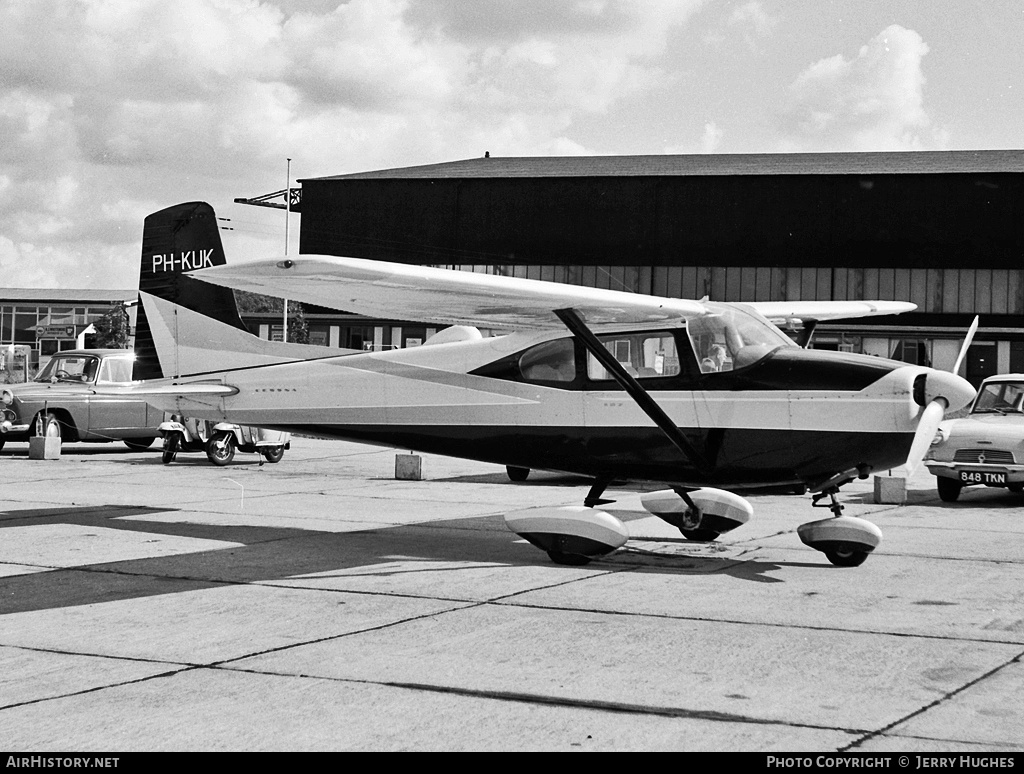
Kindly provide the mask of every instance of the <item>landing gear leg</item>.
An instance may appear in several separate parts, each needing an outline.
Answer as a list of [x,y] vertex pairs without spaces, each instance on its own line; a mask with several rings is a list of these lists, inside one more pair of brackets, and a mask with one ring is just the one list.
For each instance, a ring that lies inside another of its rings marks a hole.
[[[837,496],[839,491],[838,487],[831,487],[813,496],[812,501],[812,507],[828,507],[835,517],[841,517],[844,507],[839,501]],[[818,505],[819,501],[826,497],[830,497],[830,505]]]
[[614,500],[604,499],[601,496],[612,480],[604,477],[598,477],[595,481],[584,501],[584,506],[588,508],[593,508],[597,506],[614,502]]

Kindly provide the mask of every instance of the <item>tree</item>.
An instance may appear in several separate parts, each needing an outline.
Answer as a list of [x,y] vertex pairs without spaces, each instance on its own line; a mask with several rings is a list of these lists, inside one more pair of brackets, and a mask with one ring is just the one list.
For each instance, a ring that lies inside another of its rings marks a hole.
[[[245,291],[234,290],[236,301],[240,314],[259,315],[276,315],[278,320],[282,319],[283,299]],[[291,300],[288,304],[288,342],[309,344],[309,331],[302,304]]]
[[130,328],[127,307],[123,302],[114,305],[101,317],[93,323],[94,331],[94,347],[101,348],[127,349],[129,345]]

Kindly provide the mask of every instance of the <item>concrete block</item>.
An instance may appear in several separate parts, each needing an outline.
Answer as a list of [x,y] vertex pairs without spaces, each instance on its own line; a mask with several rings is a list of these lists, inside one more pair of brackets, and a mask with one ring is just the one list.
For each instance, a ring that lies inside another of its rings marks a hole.
[[397,454],[395,464],[395,478],[401,480],[422,480],[422,460],[419,455],[411,454]]
[[50,437],[34,436],[29,439],[29,459],[34,460],[54,460],[60,458],[61,448],[61,439],[56,437]]
[[874,475],[874,502],[880,504],[903,504],[907,501],[906,486],[906,478],[901,476],[888,476]]

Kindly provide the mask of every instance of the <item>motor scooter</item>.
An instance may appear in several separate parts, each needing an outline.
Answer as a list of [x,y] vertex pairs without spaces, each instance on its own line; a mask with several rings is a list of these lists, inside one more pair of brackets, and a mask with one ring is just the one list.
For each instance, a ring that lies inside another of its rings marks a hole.
[[260,453],[268,463],[276,463],[281,460],[286,449],[290,448],[290,435],[284,432],[227,423],[218,423],[213,426],[212,434],[206,446],[206,453],[212,463],[220,466],[227,465],[233,458],[236,451]]
[[160,424],[159,429],[163,438],[163,449],[162,460],[165,465],[173,462],[179,452],[205,452],[212,463],[219,466],[227,465],[232,461],[236,450],[261,454],[267,462],[275,463],[281,460],[286,449],[290,448],[290,438],[288,433],[226,423],[212,423],[206,420],[172,415],[170,419]]

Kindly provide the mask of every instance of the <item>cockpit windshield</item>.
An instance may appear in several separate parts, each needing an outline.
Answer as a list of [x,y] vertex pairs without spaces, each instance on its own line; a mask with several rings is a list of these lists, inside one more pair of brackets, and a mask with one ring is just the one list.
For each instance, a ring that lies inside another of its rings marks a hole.
[[90,355],[58,356],[53,357],[36,376],[34,381],[41,382],[74,382],[81,383],[94,381],[99,363],[99,358]]
[[752,311],[736,306],[706,302],[707,314],[687,321],[687,331],[701,373],[711,373],[736,369],[751,365],[778,348],[786,346],[796,346],[793,341],[769,322]]
[[1011,382],[991,382],[984,385],[979,392],[971,413],[977,414],[981,413],[1018,414],[1022,413],[1022,398],[1024,398],[1024,384]]

